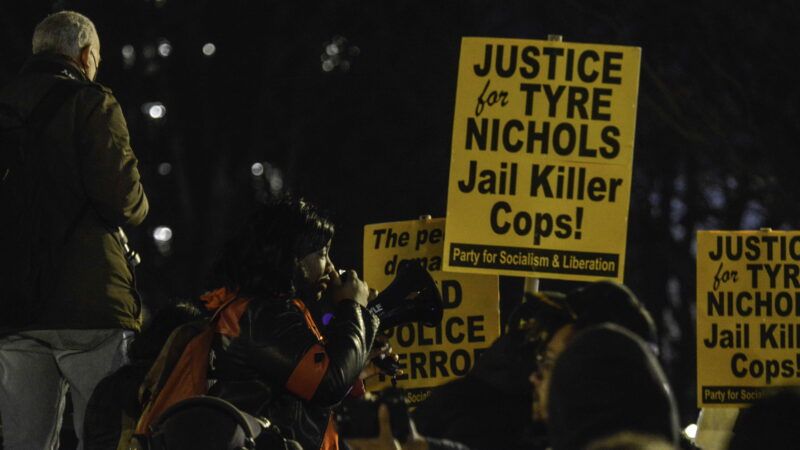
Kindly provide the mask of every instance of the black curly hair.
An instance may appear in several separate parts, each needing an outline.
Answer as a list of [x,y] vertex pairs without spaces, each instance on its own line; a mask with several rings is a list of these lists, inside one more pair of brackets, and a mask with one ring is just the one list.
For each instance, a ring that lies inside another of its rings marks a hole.
[[334,235],[334,225],[306,200],[286,196],[263,204],[253,213],[236,235],[227,242],[212,270],[212,288],[223,286],[244,296],[265,299],[288,299],[295,295],[296,287],[293,280],[301,258],[325,247]]

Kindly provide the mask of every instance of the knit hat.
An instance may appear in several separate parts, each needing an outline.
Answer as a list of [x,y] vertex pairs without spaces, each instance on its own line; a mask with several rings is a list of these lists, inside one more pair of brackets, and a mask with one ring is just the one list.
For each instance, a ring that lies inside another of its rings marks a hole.
[[566,300],[578,316],[575,326],[575,330],[580,330],[604,323],[614,323],[629,330],[650,344],[652,350],[657,352],[658,338],[655,323],[651,315],[630,289],[622,284],[610,281],[600,281],[585,286],[569,293]]
[[631,431],[650,434],[661,437],[672,443],[677,444],[679,429],[675,401],[667,380],[653,352],[643,340],[624,328],[611,324],[604,324],[586,330],[577,335],[558,359],[554,368],[550,387],[548,408],[552,449],[557,450],[575,450],[582,449],[593,440],[623,431]]

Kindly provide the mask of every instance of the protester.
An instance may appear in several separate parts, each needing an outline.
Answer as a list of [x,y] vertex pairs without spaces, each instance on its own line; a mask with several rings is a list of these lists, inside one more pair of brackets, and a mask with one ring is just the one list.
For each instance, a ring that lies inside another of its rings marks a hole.
[[19,311],[31,308],[15,292],[28,292],[43,304],[28,321],[0,330],[10,334],[0,339],[0,411],[5,449],[57,449],[67,387],[71,393],[75,431],[82,449],[84,412],[96,383],[125,364],[128,344],[141,323],[141,311],[119,226],[140,224],[149,212],[122,110],[110,90],[94,82],[101,62],[99,37],[91,20],[75,12],[64,11],[48,16],[36,26],[32,41],[33,56],[26,62],[18,77],[0,91],[0,103],[16,108],[28,121],[29,131],[38,131],[35,147],[28,139],[24,161],[11,166],[3,178],[0,250],[4,304],[15,305],[4,312],[4,319]]
[[607,323],[578,332],[558,358],[553,369],[549,388],[548,419],[552,450],[580,450],[593,441],[617,433],[627,431],[654,435],[669,442],[673,447],[677,446],[679,430],[675,401],[667,380],[654,354],[643,340],[628,330],[613,324]]
[[475,449],[492,449],[537,448],[546,443],[546,430],[539,421],[532,421],[532,399],[531,386],[528,379],[536,368],[536,353],[540,346],[549,339],[553,332],[575,319],[572,311],[565,302],[563,294],[555,292],[540,292],[526,295],[522,302],[510,315],[506,332],[493,343],[481,356],[473,370],[464,377],[433,389],[431,395],[414,410],[413,417],[419,432],[426,437],[446,439],[458,442]]
[[542,347],[538,357],[538,368],[531,376],[530,381],[534,387],[534,407],[537,418],[547,422],[549,407],[549,390],[552,370],[558,357],[577,332],[599,324],[612,323],[632,331],[646,342],[653,352],[657,351],[657,334],[654,321],[649,313],[632,292],[622,284],[609,281],[603,281],[590,284],[569,293],[566,300],[577,317],[574,323],[566,324],[552,334],[552,338]]
[[[227,330],[217,334],[212,347],[212,377],[217,380],[209,393],[227,400],[250,415],[267,417],[280,428],[285,437],[296,440],[305,448],[336,449],[339,444],[330,409],[347,395],[365,366],[380,320],[365,308],[370,294],[368,287],[352,269],[340,277],[329,257],[334,228],[312,205],[301,200],[281,199],[261,207],[227,245],[214,269],[215,289],[202,298],[211,309],[226,308],[238,315],[238,320],[228,323]],[[334,316],[322,336],[306,305],[320,300],[327,289],[335,305]]]

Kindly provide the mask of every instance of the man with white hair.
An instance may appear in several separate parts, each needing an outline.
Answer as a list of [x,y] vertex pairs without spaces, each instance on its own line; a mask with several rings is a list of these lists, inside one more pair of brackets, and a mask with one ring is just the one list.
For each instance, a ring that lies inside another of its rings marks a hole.
[[47,16],[35,29],[32,42],[33,54],[13,81],[0,91],[0,105],[24,118],[25,136],[19,157],[1,146],[0,208],[0,404],[4,449],[56,449],[59,445],[59,432],[68,387],[71,395],[75,431],[83,449],[83,422],[86,405],[97,383],[126,363],[128,343],[141,325],[141,305],[135,289],[132,259],[120,227],[140,225],[149,211],[122,111],[110,90],[94,82],[101,61],[99,37],[92,22],[83,15],[66,10]]

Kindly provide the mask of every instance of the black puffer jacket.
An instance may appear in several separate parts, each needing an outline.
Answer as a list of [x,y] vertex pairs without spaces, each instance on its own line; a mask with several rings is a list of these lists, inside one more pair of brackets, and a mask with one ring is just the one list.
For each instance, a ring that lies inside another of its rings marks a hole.
[[212,376],[218,380],[209,393],[228,400],[242,410],[254,415],[266,417],[278,426],[285,436],[296,440],[306,449],[321,448],[326,434],[336,433],[330,428],[331,407],[339,403],[349,392],[366,362],[369,351],[378,329],[379,318],[351,300],[340,301],[335,310],[335,317],[328,326],[323,341],[317,338],[310,314],[304,313],[304,307],[293,302],[252,300],[240,318],[238,338],[218,335],[213,345]]

